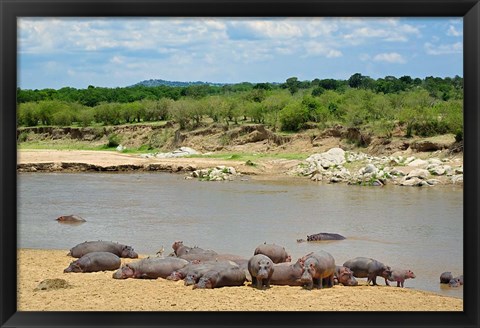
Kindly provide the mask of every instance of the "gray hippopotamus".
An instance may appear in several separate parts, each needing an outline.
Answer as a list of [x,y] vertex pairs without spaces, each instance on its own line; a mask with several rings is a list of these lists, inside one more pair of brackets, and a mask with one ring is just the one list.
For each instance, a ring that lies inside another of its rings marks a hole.
[[404,281],[407,279],[412,278],[412,279],[416,278],[415,274],[410,270],[407,270],[393,269],[387,279],[390,281],[395,282],[396,280],[397,284],[397,287],[404,287]]
[[252,280],[252,286],[261,289],[266,288],[270,288],[270,282],[272,275],[274,271],[273,262],[268,256],[261,254],[257,254],[250,258],[248,264],[248,270],[251,276]]
[[334,284],[341,284],[345,286],[357,286],[358,282],[353,275],[353,273],[349,268],[342,266],[336,266],[336,268],[334,276]]
[[307,241],[315,241],[334,240],[341,240],[346,239],[345,237],[339,234],[335,233],[316,233],[318,234],[308,235],[307,236]]
[[299,258],[294,264],[288,262],[282,263],[274,264],[273,268],[274,270],[270,280],[270,283],[274,285],[303,286],[301,279],[303,272],[303,258]]
[[449,283],[452,278],[453,280],[453,276],[451,272],[443,272],[440,277],[440,283],[447,284]]
[[174,253],[177,257],[185,259],[189,261],[195,261],[193,260],[203,261],[214,260],[218,255],[218,253],[212,250],[206,250],[197,246],[193,247],[185,246],[182,241],[175,241],[172,246]]
[[459,287],[459,286],[464,284],[464,280],[463,275],[461,275],[451,279],[448,284],[449,284],[450,287]]
[[109,252],[123,258],[138,258],[138,255],[131,246],[129,246],[118,243],[106,241],[87,241],[77,245],[70,249],[68,255],[79,258],[88,253],[93,252]]
[[353,273],[354,277],[361,278],[367,278],[367,286],[371,282],[375,285],[377,285],[376,281],[376,277],[379,276],[384,277],[386,286],[390,286],[387,279],[389,278],[391,272],[391,268],[376,260],[371,258],[362,257],[358,257],[347,261],[342,266],[348,267]]
[[194,284],[193,289],[200,288],[207,288],[211,289],[214,288],[218,288],[228,286],[240,286],[244,285],[246,278],[245,272],[237,266],[233,266],[223,270],[213,269],[205,272],[195,285]]
[[203,274],[211,270],[220,270],[227,269],[233,267],[239,267],[238,264],[232,261],[224,260],[217,261],[215,260],[210,260],[208,261],[193,261],[181,268],[173,271],[166,279],[176,281],[184,279],[187,286],[195,284],[200,278]]
[[82,223],[87,221],[81,217],[77,215],[73,215],[64,215],[57,218],[55,220],[61,223]]
[[126,264],[116,271],[112,276],[115,279],[125,279],[129,278],[150,279],[165,278],[170,275],[174,271],[180,269],[190,263],[186,260],[174,257],[160,258],[162,257],[149,257],[137,261]]
[[254,255],[261,254],[268,256],[273,262],[274,263],[290,262],[291,261],[291,257],[287,253],[284,247],[278,245],[265,243],[260,245],[255,249],[254,254]]
[[116,255],[112,253],[108,252],[91,252],[84,255],[78,259],[74,261],[65,269],[64,268],[64,273],[75,272],[93,272],[111,270],[115,270],[119,268],[121,264],[120,258]]
[[334,283],[334,275],[336,267],[334,258],[330,253],[323,251],[318,251],[307,255],[302,258],[304,261],[303,265],[304,269],[301,280],[308,290],[314,287],[321,289],[325,281],[327,287],[333,287]]

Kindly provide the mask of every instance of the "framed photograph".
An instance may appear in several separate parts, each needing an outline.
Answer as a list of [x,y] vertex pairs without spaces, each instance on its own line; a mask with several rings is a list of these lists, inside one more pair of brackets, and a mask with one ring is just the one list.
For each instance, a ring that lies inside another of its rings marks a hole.
[[478,326],[478,166],[480,5],[474,0],[365,1],[323,0],[301,1],[122,1],[1,1],[1,183],[1,298],[0,321],[2,327],[45,326],[297,326],[303,324],[318,326]]

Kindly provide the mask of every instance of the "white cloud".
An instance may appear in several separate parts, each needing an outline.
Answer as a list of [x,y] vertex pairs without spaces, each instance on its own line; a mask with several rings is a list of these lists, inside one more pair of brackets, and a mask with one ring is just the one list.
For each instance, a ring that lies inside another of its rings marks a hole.
[[430,55],[441,55],[454,54],[458,54],[463,52],[463,44],[462,42],[458,42],[453,44],[444,44],[436,45],[427,42],[424,46],[426,53]]
[[454,36],[456,37],[461,36],[463,35],[463,31],[459,31],[454,27],[456,26],[450,25],[448,30],[447,33],[448,36]]
[[310,41],[306,43],[305,47],[305,51],[308,57],[309,56],[316,56],[318,55],[323,56],[327,58],[333,58],[340,57],[343,55],[341,51],[335,49],[324,43],[312,41]]
[[378,54],[373,57],[373,60],[377,61],[381,61],[391,63],[397,63],[401,64],[406,63],[406,61],[403,57],[403,56],[397,53],[391,52],[393,53],[382,53]]

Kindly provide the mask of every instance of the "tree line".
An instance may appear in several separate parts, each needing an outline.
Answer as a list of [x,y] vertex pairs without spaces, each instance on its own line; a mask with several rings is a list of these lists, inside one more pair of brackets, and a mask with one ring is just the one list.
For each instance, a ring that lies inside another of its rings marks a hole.
[[182,129],[194,128],[202,124],[207,117],[210,121],[228,125],[248,122],[265,124],[274,130],[295,132],[315,125],[322,128],[338,124],[354,127],[366,127],[378,134],[389,136],[395,124],[405,124],[407,136],[416,135],[426,136],[445,133],[454,133],[461,139],[463,135],[463,79],[457,76],[453,78],[429,77],[422,79],[405,76],[398,78],[389,76],[375,80],[357,73],[347,80],[317,79],[310,81],[300,81],[294,76],[281,83],[243,83],[220,86],[196,85],[185,87],[160,86],[156,87],[101,88],[91,86],[86,89],[63,88],[58,90],[51,89],[35,90],[17,90],[17,121],[19,126],[53,125],[65,126],[74,125],[88,126],[96,124],[111,125],[139,122],[150,122],[172,120],[179,124]]

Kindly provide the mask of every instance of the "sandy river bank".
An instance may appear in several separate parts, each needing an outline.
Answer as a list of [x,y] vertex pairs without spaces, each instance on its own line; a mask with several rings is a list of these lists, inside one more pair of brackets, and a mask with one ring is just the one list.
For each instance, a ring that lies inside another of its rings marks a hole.
[[[267,290],[257,290],[251,287],[249,281],[240,287],[228,287],[209,290],[194,289],[184,286],[183,281],[174,282],[162,279],[151,280],[133,279],[119,280],[113,279],[111,271],[92,273],[62,273],[73,259],[67,255],[68,250],[19,249],[17,253],[18,261],[18,281],[17,290],[19,311],[463,311],[463,300],[414,289],[382,286],[366,286],[350,287],[336,286],[319,290],[305,290],[300,287],[274,286]],[[70,286],[69,288],[37,290],[37,285],[46,279],[64,279]],[[122,259],[123,264],[134,260]],[[361,284],[365,284],[365,279],[361,279]]]

